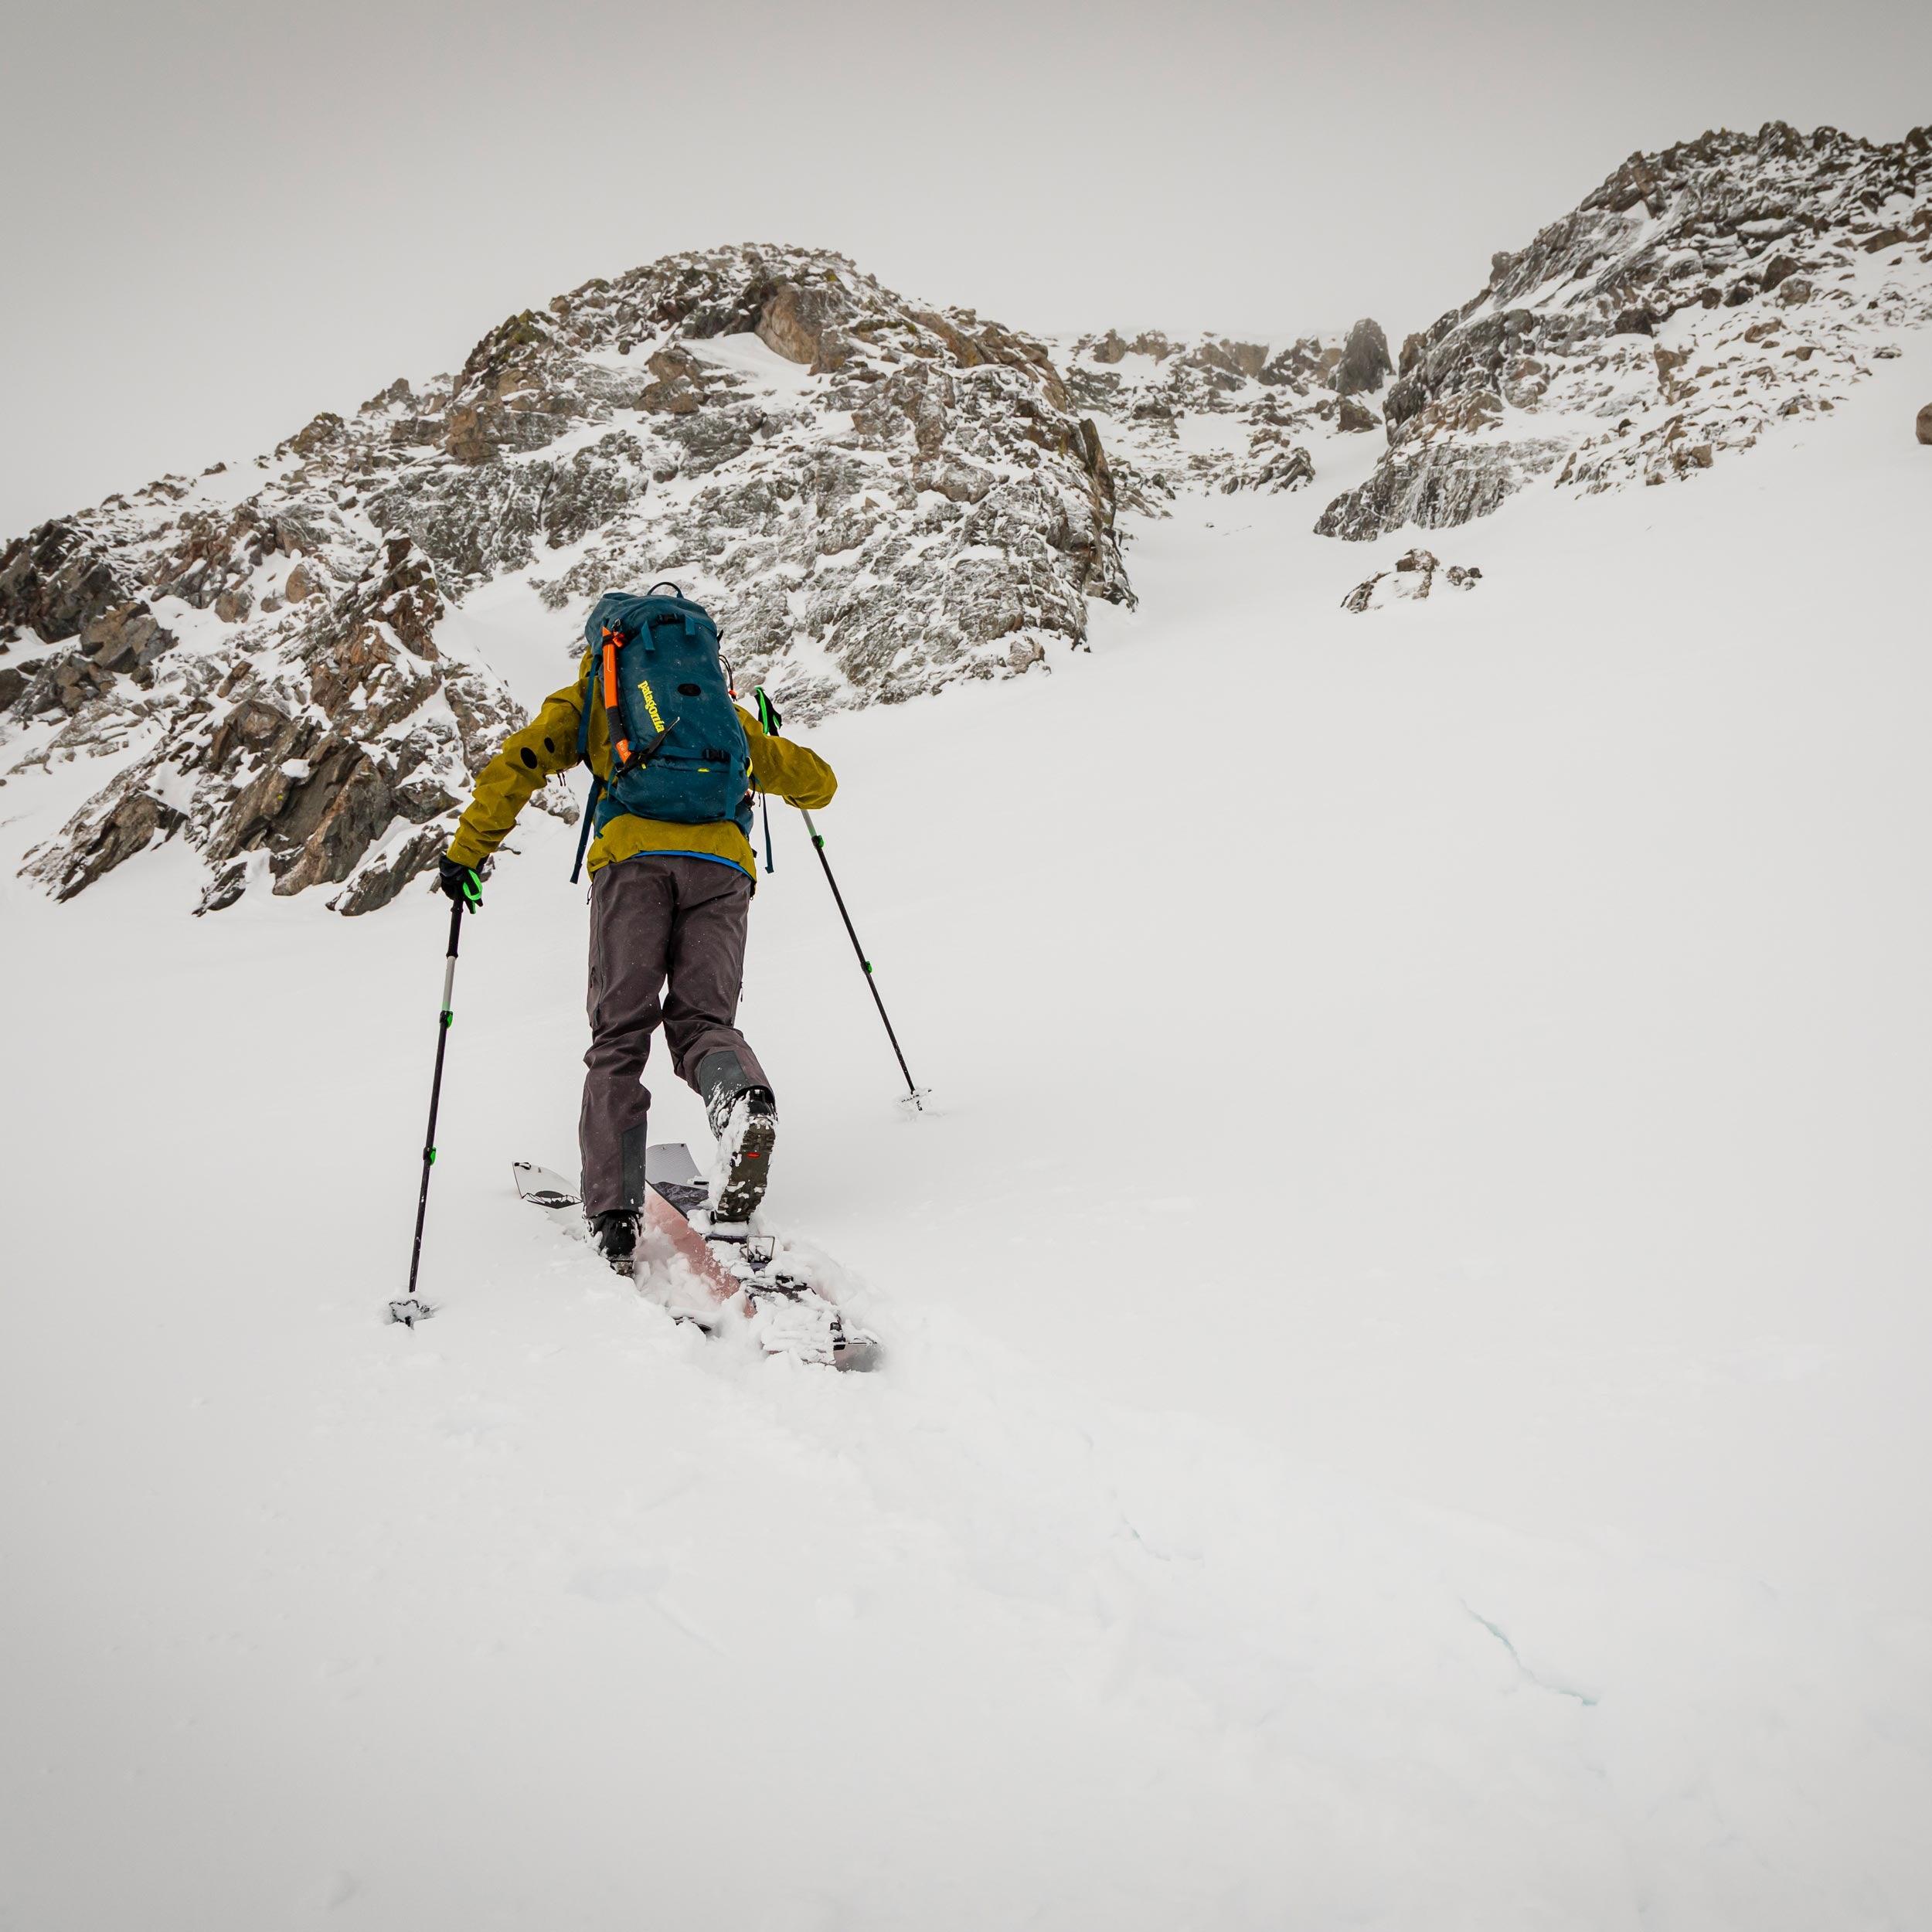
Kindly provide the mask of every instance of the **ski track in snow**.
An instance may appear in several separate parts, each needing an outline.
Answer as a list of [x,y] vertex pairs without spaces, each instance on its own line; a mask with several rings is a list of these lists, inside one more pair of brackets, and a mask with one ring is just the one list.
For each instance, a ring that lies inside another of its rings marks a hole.
[[[1932,1914],[1932,1639],[1927,1583],[1924,1159],[1923,627],[1908,570],[1932,485],[1906,437],[1918,345],[1828,424],[1681,490],[1538,502],[1430,542],[1485,573],[1474,594],[1351,617],[1334,607],[1410,540],[1349,546],[1308,537],[1308,498],[1196,502],[1135,535],[1138,615],[1100,614],[1094,652],[1015,684],[833,721],[815,736],[845,781],[823,828],[931,1113],[898,1113],[890,1059],[798,828],[758,897],[745,1023],[782,1086],[773,1216],[842,1259],[889,1358],[872,1378],[808,1371],[680,1329],[514,1198],[510,1160],[570,1161],[583,959],[568,829],[531,815],[464,936],[423,1283],[440,1315],[412,1334],[379,1323],[404,1274],[440,971],[440,900],[348,923],[298,900],[193,920],[187,855],[166,852],[55,909],[11,874],[100,772],[69,767],[0,791],[9,1029],[7,1329],[0,1364],[9,1496],[7,1740],[0,1747],[0,1924],[21,1928],[698,1925],[817,1932],[850,1927],[1879,1929]],[[654,1133],[704,1145],[699,1109],[658,1061]],[[1258,1170],[1257,1213],[1219,1204]]]

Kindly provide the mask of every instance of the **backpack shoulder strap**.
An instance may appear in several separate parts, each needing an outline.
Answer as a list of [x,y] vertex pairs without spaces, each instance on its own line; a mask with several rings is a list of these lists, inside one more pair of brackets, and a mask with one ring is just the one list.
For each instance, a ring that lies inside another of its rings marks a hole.
[[[580,879],[585,855],[594,828],[597,808],[604,788],[603,777],[594,771],[584,804],[583,823],[570,883],[574,885]],[[591,705],[597,675],[597,665],[594,657],[590,670],[587,673],[581,696],[577,744],[578,763],[589,764],[589,737]]]

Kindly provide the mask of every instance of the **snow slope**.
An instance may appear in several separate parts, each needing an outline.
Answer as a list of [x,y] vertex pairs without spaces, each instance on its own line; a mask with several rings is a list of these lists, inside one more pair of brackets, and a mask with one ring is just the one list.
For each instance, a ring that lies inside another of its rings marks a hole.
[[[890,1059],[797,824],[758,897],[746,1025],[783,1084],[774,1212],[858,1272],[892,1363],[866,1379],[755,1361],[673,1326],[514,1199],[509,1161],[571,1158],[584,922],[564,826],[532,814],[464,940],[424,1280],[443,1313],[413,1334],[378,1321],[403,1280],[440,968],[441,902],[424,894],[373,922],[259,896],[198,922],[179,844],[56,908],[12,873],[92,782],[77,767],[0,794],[9,1104],[0,1397],[8,1494],[0,1924],[25,1929],[619,1927],[1519,1929],[1906,1927],[1932,1917],[1932,1525],[1927,1519],[1928,815],[1922,545],[1932,470],[1909,431],[1932,367],[1916,342],[1835,413],[1679,491],[1526,498],[1437,546],[1485,575],[1472,593],[1349,616],[1343,594],[1406,545],[1324,543],[1295,498],[1185,502],[1134,544],[1138,613],[1097,612],[1093,653],[1014,682],[830,721],[814,736],[845,780],[822,826],[932,1111],[902,1116]],[[658,1079],[661,1131],[701,1141],[696,1100]],[[528,700],[547,683],[536,654],[502,665]]]

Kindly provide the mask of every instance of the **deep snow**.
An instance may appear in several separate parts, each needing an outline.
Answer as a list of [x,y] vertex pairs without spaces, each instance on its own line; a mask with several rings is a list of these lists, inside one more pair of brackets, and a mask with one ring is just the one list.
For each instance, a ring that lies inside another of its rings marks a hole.
[[[378,1319],[405,1275],[445,921],[430,895],[358,922],[260,896],[198,922],[185,852],[161,852],[56,908],[12,872],[101,774],[73,767],[0,791],[9,1101],[0,1426],[9,1474],[0,1924],[21,1928],[631,1926],[815,1928],[1882,1928],[1932,1917],[1932,1543],[1927,1492],[1928,998],[1927,638],[1920,574],[1932,462],[1909,435],[1929,361],[1917,345],[1831,418],[1686,485],[1573,503],[1535,496],[1429,546],[1485,574],[1475,592],[1351,617],[1342,594],[1415,539],[1349,546],[1311,537],[1311,495],[1190,501],[1130,552],[1139,612],[1095,612],[1095,649],[1019,682],[833,720],[811,736],[844,781],[821,825],[931,1112],[914,1120],[798,824],[757,898],[745,1025],[782,1084],[773,1211],[862,1277],[891,1365],[864,1379],[757,1361],[672,1326],[515,1199],[509,1162],[572,1158],[584,923],[565,828],[530,814],[464,938],[423,1286],[443,1312],[413,1334]],[[569,669],[523,648],[513,588],[466,615],[528,700]],[[661,1132],[703,1145],[699,1108],[656,1066]]]

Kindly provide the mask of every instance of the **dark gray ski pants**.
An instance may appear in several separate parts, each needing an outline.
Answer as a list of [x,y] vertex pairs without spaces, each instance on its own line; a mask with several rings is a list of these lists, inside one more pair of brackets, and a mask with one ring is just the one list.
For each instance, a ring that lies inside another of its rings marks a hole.
[[749,1084],[770,1084],[734,1021],[741,988],[751,881],[735,866],[678,855],[644,854],[600,867],[591,882],[587,1005],[591,1033],[579,1130],[586,1214],[642,1204],[649,1093],[641,1080],[653,1034],[662,1023],[676,1074],[696,1090],[699,1062],[719,1049],[736,1051]]

